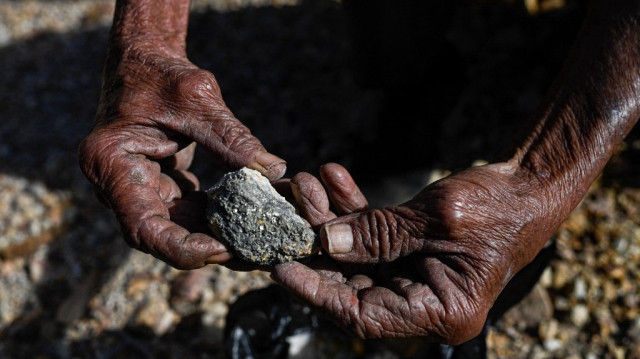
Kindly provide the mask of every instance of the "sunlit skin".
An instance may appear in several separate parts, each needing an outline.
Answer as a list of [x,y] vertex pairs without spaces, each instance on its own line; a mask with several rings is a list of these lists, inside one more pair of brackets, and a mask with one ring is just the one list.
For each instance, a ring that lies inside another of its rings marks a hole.
[[150,253],[176,267],[186,269],[200,268],[207,263],[223,263],[232,258],[226,248],[209,235],[203,223],[204,199],[201,193],[192,193],[200,187],[198,180],[188,169],[193,157],[195,143],[205,148],[218,163],[231,170],[245,166],[258,170],[271,180],[280,179],[286,170],[285,161],[269,153],[241,122],[237,120],[224,103],[214,76],[189,62],[184,51],[189,5],[188,1],[119,1],[110,35],[100,104],[93,130],[80,145],[79,153],[81,169],[95,186],[99,198],[113,210],[121,225],[124,236],[132,247]]
[[[595,1],[562,72],[532,117],[533,128],[510,157],[502,162],[471,168],[429,185],[407,203],[383,209],[372,209],[345,168],[333,163],[321,167],[321,180],[303,172],[276,185],[293,195],[305,217],[320,233],[325,252],[309,260],[278,265],[272,271],[273,279],[362,337],[392,337],[419,336],[454,345],[473,338],[481,329],[495,299],[511,277],[534,258],[549,237],[577,204],[640,116],[640,1]],[[222,166],[231,169],[247,166],[258,169],[273,181],[285,174],[285,161],[269,153],[226,107],[213,75],[194,66],[186,59],[185,46],[188,1],[118,1],[114,25],[110,37],[101,102],[94,129],[80,146],[80,164],[99,196],[115,212],[129,245],[150,253],[178,268],[199,268],[208,263],[231,264],[231,253],[206,230],[203,219],[203,197],[196,177],[188,171],[195,143],[205,148]],[[329,210],[331,200],[337,213]]]

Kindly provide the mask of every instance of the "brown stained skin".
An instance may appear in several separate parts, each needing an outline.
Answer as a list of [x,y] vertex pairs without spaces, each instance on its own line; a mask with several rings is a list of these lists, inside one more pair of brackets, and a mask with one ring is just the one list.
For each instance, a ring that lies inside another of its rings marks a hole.
[[[298,183],[300,202],[313,209],[305,213],[317,227],[329,219],[320,232],[328,254],[326,227],[340,223],[349,225],[354,238],[353,248],[349,253],[322,255],[304,264],[295,262],[279,265],[273,271],[274,279],[362,337],[392,337],[423,336],[431,340],[454,344],[465,342],[479,333],[497,296],[514,274],[532,260],[555,230],[577,204],[640,116],[640,1],[595,1],[573,50],[557,80],[534,116],[535,127],[508,161],[469,169],[441,180],[427,187],[410,201],[398,206],[366,211],[353,211],[357,207],[366,208],[347,172],[335,164],[325,166],[321,175],[329,193],[322,198],[319,181],[308,179],[306,185]],[[332,199],[340,217],[328,212],[328,198]],[[348,204],[354,198],[357,204]]]
[[79,147],[80,166],[87,177],[94,185],[99,198],[113,210],[120,223],[127,242],[133,247],[152,254],[178,268],[197,268],[209,263],[225,263],[231,258],[225,247],[210,235],[204,224],[204,198],[198,191],[198,180],[188,169],[193,157],[195,142],[207,149],[213,158],[230,170],[246,166],[259,170],[272,180],[280,179],[286,168],[284,161],[268,153],[261,144],[225,105],[214,76],[190,63],[186,57],[185,46],[189,1],[149,0],[117,1],[113,27],[110,33],[101,99],[94,128]]
[[[314,176],[299,173],[291,181],[291,192],[313,226],[320,229],[325,245],[327,225],[349,224],[355,241],[349,253],[316,256],[305,264],[294,262],[276,266],[272,277],[362,337],[424,336],[432,340],[455,344],[472,338],[480,331],[494,300],[512,276],[533,259],[556,228],[581,199],[616,148],[637,121],[640,65],[640,1],[596,1],[569,60],[534,117],[535,127],[508,161],[470,169],[431,184],[407,204],[368,211],[366,201],[345,169],[331,163],[320,170],[328,192]],[[207,148],[218,161],[232,169],[245,165],[261,168],[272,180],[282,176],[284,164],[274,159],[270,164],[257,165],[256,154],[266,150],[225,106],[213,76],[189,63],[183,50],[189,1],[150,0],[128,1],[118,1],[96,126],[80,147],[80,161],[84,172],[116,214],[130,244],[181,268],[195,268],[208,263],[225,263],[230,257],[225,248],[201,229],[202,221],[188,222],[189,214],[203,209],[196,178],[187,169],[192,157],[192,141]],[[329,211],[329,197],[339,213]]]

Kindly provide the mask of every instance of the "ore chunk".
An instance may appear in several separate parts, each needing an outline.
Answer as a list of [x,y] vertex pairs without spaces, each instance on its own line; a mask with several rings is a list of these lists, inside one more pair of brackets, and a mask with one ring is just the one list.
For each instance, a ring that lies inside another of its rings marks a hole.
[[272,265],[311,255],[319,248],[318,240],[308,222],[296,214],[294,206],[289,203],[272,187],[267,178],[255,170],[244,168],[239,171],[228,173],[214,186],[208,190],[207,219],[211,228],[217,236],[231,248],[235,256],[252,263],[263,265]]

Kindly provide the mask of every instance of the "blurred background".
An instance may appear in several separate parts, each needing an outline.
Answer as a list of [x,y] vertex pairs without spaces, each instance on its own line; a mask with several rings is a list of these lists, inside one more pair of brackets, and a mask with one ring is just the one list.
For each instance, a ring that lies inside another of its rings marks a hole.
[[[300,171],[315,173],[322,162],[340,162],[352,171],[375,207],[405,202],[428,183],[453,171],[501,158],[508,152],[557,72],[572,43],[585,12],[584,1],[540,0],[464,0],[451,5],[420,5],[430,36],[403,28],[401,13],[391,1],[371,1],[366,17],[358,14],[363,9],[331,0],[193,0],[188,45],[190,60],[216,75],[228,106],[270,150],[289,161],[289,176]],[[0,358],[218,358],[225,350],[224,330],[230,308],[249,292],[271,285],[267,272],[239,273],[215,265],[191,273],[175,270],[149,256],[127,248],[112,215],[94,201],[92,190],[77,167],[76,149],[80,140],[89,132],[98,101],[106,42],[114,4],[109,0],[0,0]],[[635,129],[585,199],[556,234],[556,244],[536,285],[526,288],[527,297],[493,323],[483,336],[488,358],[640,358],[640,137]],[[385,341],[365,344],[335,329],[331,337],[318,336],[308,344],[318,358],[384,358],[419,357],[421,344],[403,345]],[[193,166],[205,188],[217,181],[224,171],[200,152]],[[412,51],[409,55],[374,53],[377,43]],[[406,71],[377,79],[370,75],[385,65]],[[323,329],[315,318],[308,325]]]

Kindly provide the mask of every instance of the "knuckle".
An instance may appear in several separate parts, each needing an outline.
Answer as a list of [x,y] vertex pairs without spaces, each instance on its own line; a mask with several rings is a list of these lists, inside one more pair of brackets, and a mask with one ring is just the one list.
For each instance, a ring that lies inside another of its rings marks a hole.
[[179,96],[188,101],[194,102],[211,101],[219,98],[219,87],[213,74],[208,71],[200,69],[189,69],[180,73],[175,84],[175,91]]
[[424,212],[412,209],[406,206],[397,206],[389,209],[394,222],[394,238],[392,238],[393,247],[391,252],[396,256],[406,256],[417,250],[423,249],[425,235],[430,219]]
[[444,226],[448,228],[457,228],[466,224],[469,220],[470,210],[474,210],[471,207],[470,198],[473,194],[469,193],[465,190],[461,190],[454,193],[448,193],[440,200],[435,204],[437,205],[436,212],[439,216]]
[[222,156],[224,161],[228,163],[235,163],[244,166],[251,158],[254,153],[262,148],[260,142],[251,134],[250,130],[235,118],[224,115],[223,118],[219,117],[212,123],[213,129],[219,140],[215,145],[217,152]]
[[241,147],[250,141],[252,137],[247,127],[243,125],[238,121],[234,119],[228,119],[220,124],[220,131],[219,133],[224,145],[227,147]]
[[386,227],[386,222],[381,223],[379,222],[385,218],[381,210],[372,210],[358,217],[358,225],[353,227],[356,227],[354,242],[360,245],[366,257],[370,257],[372,261],[382,260],[385,256],[384,249],[389,242],[388,233],[388,227]]
[[386,209],[372,210],[360,217],[360,229],[357,233],[359,242],[362,243],[363,249],[369,253],[373,259],[384,262],[389,262],[410,254],[421,247],[425,223],[426,221],[413,211],[405,207],[390,207]]

